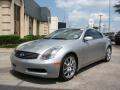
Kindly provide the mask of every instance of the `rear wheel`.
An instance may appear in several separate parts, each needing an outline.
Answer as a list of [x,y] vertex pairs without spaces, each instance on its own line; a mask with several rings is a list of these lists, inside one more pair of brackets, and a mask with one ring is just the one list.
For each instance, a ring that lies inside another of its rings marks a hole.
[[104,61],[107,62],[108,62],[112,59],[111,58],[112,51],[110,47],[108,47],[106,51],[106,56]]
[[69,80],[73,78],[76,72],[77,66],[76,59],[74,55],[70,54],[71,55],[67,55],[63,60],[61,67],[60,75],[60,79],[64,80],[65,81]]

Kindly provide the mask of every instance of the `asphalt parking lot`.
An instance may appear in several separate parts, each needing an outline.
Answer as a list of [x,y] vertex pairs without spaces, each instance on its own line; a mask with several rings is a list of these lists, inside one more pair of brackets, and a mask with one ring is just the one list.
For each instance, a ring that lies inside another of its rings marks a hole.
[[113,53],[111,62],[107,63],[101,62],[101,61],[88,66],[80,70],[78,74],[72,80],[65,82],[63,82],[57,79],[46,79],[38,77],[35,77],[18,73],[16,73],[11,70],[10,59],[10,54],[13,49],[0,49],[0,90],[69,90],[69,89],[73,90],[77,89],[75,90],[120,90],[120,46],[113,45]]

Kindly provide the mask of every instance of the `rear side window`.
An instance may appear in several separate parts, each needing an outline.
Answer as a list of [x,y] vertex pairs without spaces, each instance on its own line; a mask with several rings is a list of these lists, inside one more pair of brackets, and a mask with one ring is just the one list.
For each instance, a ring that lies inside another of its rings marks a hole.
[[87,30],[85,34],[85,37],[89,36],[93,37],[93,34],[91,30]]
[[103,38],[103,35],[99,32],[95,30],[90,29],[86,31],[85,36],[86,38],[86,36],[90,36],[94,38],[94,39],[98,39]]
[[103,38],[103,36],[100,32],[93,30],[92,31],[94,34],[94,39],[98,39]]

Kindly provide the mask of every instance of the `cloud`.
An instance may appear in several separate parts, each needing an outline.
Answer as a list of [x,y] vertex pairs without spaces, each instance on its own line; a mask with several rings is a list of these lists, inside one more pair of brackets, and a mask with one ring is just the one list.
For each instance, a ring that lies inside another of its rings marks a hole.
[[[56,4],[56,8],[57,7],[65,11],[66,12],[66,16],[69,22],[72,23],[73,26],[78,24],[78,26],[81,24],[87,25],[89,21],[89,19],[93,19],[96,24],[100,24],[99,23],[100,18],[99,15],[102,15],[102,23],[106,24],[107,26],[108,24],[108,22],[107,22],[109,19],[108,11],[109,5],[109,0],[55,0]],[[113,7],[117,1],[115,0],[110,0],[111,2],[111,7]],[[120,19],[117,17],[115,18],[114,19],[116,20]],[[111,19],[113,20],[113,18]]]
[[82,19],[86,19],[87,20],[89,16],[88,15],[87,13],[79,11],[80,10],[74,10],[71,12],[69,12],[68,17],[70,21],[75,21],[76,22],[81,20]]
[[[95,6],[99,7],[97,6],[101,7],[105,7],[109,5],[109,0],[55,0],[57,7],[62,8],[67,8],[76,7],[76,6],[80,8],[84,6],[93,6],[91,7]],[[111,0],[112,5],[114,2],[115,4],[115,0]]]
[[92,20],[99,21],[100,19],[100,15],[102,15],[102,21],[104,21],[108,20],[109,16],[105,13],[93,13],[85,12],[78,10],[74,10],[71,12],[69,12],[68,17],[69,21],[74,22],[78,22],[82,20],[86,20],[89,21],[89,19],[94,19]]
[[115,16],[113,20],[116,21],[120,21],[120,16]]
[[102,15],[102,20],[104,21],[108,20],[109,16],[105,13],[101,13],[103,12],[99,13],[92,13],[90,16],[90,18],[93,18],[95,20],[99,20],[100,19],[100,15]]
[[[103,19],[105,20],[108,19],[108,15],[104,13],[98,13],[98,11],[95,13],[88,11],[83,8],[86,8],[86,6],[89,10],[89,7],[93,7],[96,6],[95,10],[97,7],[99,11],[104,7],[108,6],[108,4],[109,0],[55,0],[56,4],[57,7],[63,9],[67,14],[69,20],[72,21],[78,21],[79,19],[83,19],[88,20],[90,18],[94,18],[92,19],[98,20],[99,18],[99,14],[102,14],[103,15]],[[113,0],[112,1],[113,3]]]

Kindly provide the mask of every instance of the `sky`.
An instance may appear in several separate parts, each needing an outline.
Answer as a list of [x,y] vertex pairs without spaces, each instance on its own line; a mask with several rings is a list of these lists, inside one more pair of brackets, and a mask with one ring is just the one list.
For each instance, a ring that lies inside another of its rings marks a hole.
[[[70,26],[76,28],[83,28],[87,27],[90,19],[93,19],[96,26],[100,25],[99,24],[100,19],[99,15],[102,15],[102,23],[101,23],[104,28],[105,31],[107,31],[109,18],[109,0],[34,0],[42,7],[48,7],[50,9],[52,17],[53,16],[57,16],[59,19],[59,21],[66,21],[68,26]],[[111,2],[111,31],[116,31],[120,30],[119,27],[120,29],[120,15],[116,13],[115,14],[115,10],[113,6],[119,1],[117,0],[110,0]]]

